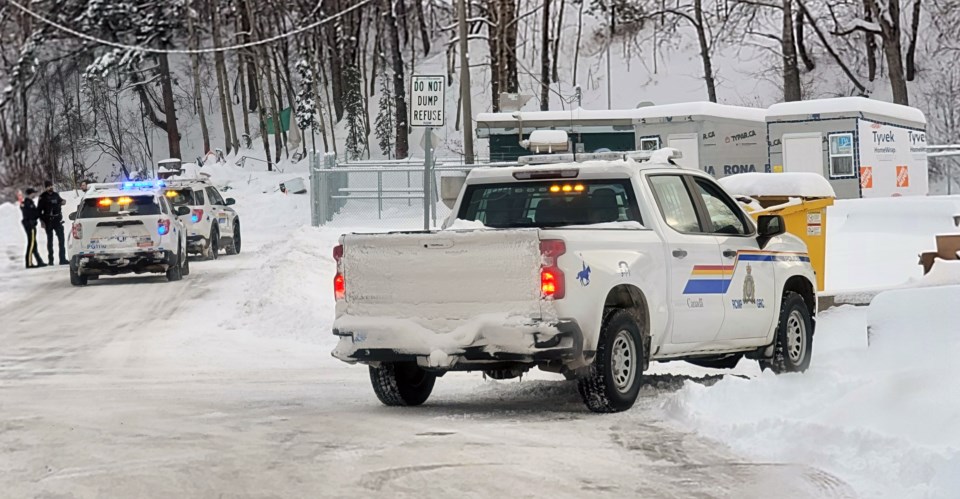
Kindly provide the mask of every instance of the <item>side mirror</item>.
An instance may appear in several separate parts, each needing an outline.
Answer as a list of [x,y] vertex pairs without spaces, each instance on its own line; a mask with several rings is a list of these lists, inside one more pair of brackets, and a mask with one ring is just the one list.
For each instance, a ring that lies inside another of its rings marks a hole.
[[226,206],[230,206],[235,204],[236,202],[234,198],[226,198],[225,203]]
[[758,244],[762,250],[772,238],[786,233],[784,218],[779,215],[761,215],[758,219]]
[[445,175],[441,176],[441,183],[440,187],[441,193],[441,200],[449,209],[453,208],[457,200],[466,180],[466,175],[462,174],[457,175]]
[[75,221],[77,217],[77,213],[75,212],[68,214],[68,219],[72,221]]
[[175,207],[174,211],[177,216],[183,216],[187,215],[191,213],[191,209],[186,206],[178,206],[176,207]]

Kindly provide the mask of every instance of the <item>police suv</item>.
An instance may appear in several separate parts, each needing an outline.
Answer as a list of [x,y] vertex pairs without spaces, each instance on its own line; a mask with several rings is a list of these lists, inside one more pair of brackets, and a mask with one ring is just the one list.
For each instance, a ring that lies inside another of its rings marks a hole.
[[106,184],[92,184],[79,203],[77,211],[68,217],[73,221],[68,247],[70,258],[70,283],[77,286],[86,285],[89,278],[97,278],[102,275],[155,272],[165,274],[168,280],[175,281],[189,274],[186,234],[182,223],[177,220],[177,216],[188,213],[190,209],[172,206],[163,193],[164,181],[138,181]]
[[336,312],[333,333],[340,339],[332,354],[345,362],[368,364],[375,394],[386,405],[419,405],[429,397],[437,377],[451,370],[479,370],[496,379],[517,377],[532,367],[577,379],[584,404],[594,412],[614,412],[630,408],[639,393],[642,373],[651,361],[684,361],[715,368],[729,368],[746,356],[777,373],[805,371],[810,362],[817,304],[815,277],[804,242],[788,233],[780,216],[760,216],[757,224],[710,175],[673,165],[674,150],[660,150],[638,163],[639,153],[611,161],[474,169],[465,181],[445,230],[428,232],[343,235],[334,251]]
[[231,206],[235,204],[234,198],[223,198],[215,186],[205,179],[186,179],[166,181],[165,195],[174,206],[183,206],[188,208],[190,212],[178,217],[187,229],[187,248],[189,253],[202,255],[208,259],[216,259],[221,249],[229,255],[239,254],[241,247],[240,217]]

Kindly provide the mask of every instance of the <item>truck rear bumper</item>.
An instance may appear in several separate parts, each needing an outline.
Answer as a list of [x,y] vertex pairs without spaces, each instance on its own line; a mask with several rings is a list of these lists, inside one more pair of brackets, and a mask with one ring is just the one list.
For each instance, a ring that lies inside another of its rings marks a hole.
[[553,322],[534,321],[523,325],[505,325],[485,324],[478,326],[457,328],[448,333],[437,333],[401,320],[387,322],[338,320],[332,333],[341,339],[332,354],[335,358],[351,363],[416,361],[423,366],[446,370],[465,370],[482,367],[487,364],[505,362],[527,364],[546,362],[574,362],[582,357],[583,336],[577,321],[561,320]]

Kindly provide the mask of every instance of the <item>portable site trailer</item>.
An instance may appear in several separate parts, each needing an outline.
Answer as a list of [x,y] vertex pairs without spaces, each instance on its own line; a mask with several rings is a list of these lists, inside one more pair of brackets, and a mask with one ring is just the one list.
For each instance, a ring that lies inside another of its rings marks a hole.
[[833,186],[838,198],[880,197],[908,195],[926,195],[928,191],[928,172],[926,152],[926,120],[922,112],[914,108],[860,97],[846,97],[775,104],[768,109],[766,123],[769,140],[769,162],[775,171],[818,173],[827,178]]
[[644,107],[633,110],[637,150],[652,150],[670,146],[681,151],[682,157],[675,161],[685,168],[700,169],[718,178],[738,173],[771,171],[767,163],[765,113],[764,109],[724,105],[708,102],[694,102]]
[[519,157],[534,153],[520,146],[521,141],[528,140],[531,132],[537,130],[561,130],[566,132],[571,139],[573,152],[629,151],[634,149],[635,139],[632,110],[586,110],[580,108],[568,111],[519,111],[508,113],[480,113],[477,118],[476,134],[478,138],[489,138],[490,161],[516,161]]
[[519,157],[534,153],[520,146],[533,130],[565,130],[572,141],[571,152],[586,153],[609,151],[655,150],[664,147],[674,147],[682,151],[681,165],[691,168],[700,168],[718,177],[744,172],[769,171],[767,163],[765,113],[762,109],[722,105],[708,102],[696,102],[679,104],[658,105],[622,110],[523,111],[510,113],[483,113],[477,117],[477,137],[489,139],[491,161],[515,161]]

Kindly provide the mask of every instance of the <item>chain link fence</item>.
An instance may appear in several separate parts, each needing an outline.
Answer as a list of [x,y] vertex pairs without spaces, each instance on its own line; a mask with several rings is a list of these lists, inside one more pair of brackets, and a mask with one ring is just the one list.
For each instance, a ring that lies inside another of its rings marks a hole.
[[[356,230],[420,230],[438,228],[451,212],[440,200],[440,185],[443,177],[452,176],[465,177],[474,167],[491,165],[464,165],[458,160],[439,160],[428,166],[421,160],[368,161],[340,163],[334,154],[311,154],[310,174],[313,225]],[[512,166],[516,163],[498,163],[497,166]]]

